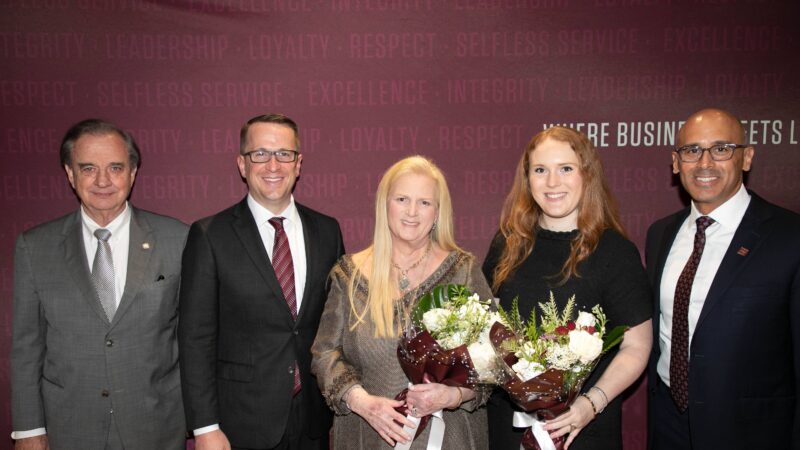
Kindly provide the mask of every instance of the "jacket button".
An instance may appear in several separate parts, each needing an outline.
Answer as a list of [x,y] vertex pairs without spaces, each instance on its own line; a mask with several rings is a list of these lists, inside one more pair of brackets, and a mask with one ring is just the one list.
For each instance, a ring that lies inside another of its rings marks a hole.
[[290,366],[288,369],[288,373],[292,374],[294,371],[294,366]]
[[299,331],[295,330],[293,332],[294,335],[299,335]]
[[112,342],[114,341],[110,339],[108,340],[107,340],[105,344],[106,344],[107,347],[112,347],[114,342]]
[[104,397],[109,397],[110,394],[108,390],[104,389],[103,391],[102,389],[101,396]]

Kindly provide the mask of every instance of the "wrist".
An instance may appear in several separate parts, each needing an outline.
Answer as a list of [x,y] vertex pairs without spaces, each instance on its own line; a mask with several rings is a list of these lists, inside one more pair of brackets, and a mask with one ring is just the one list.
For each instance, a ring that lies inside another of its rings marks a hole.
[[585,399],[588,403],[591,409],[592,413],[592,418],[596,417],[598,413],[597,406],[593,399],[586,393],[581,393],[579,397],[579,399],[581,398]]
[[363,388],[360,384],[356,384],[347,389],[342,398],[347,408],[351,411],[354,411],[354,406],[358,399],[359,394],[367,392]]
[[213,442],[218,436],[222,431],[218,428],[213,430],[212,430],[202,434],[196,435],[194,437],[196,443],[200,443],[208,441]]
[[454,405],[453,403],[450,409],[458,409],[463,402],[463,392],[461,388],[459,387],[455,387],[456,391],[456,399]]
[[598,414],[603,412],[609,404],[609,400],[608,397],[603,389],[595,385],[595,386],[590,387],[586,394],[594,392],[600,396],[594,399],[597,401],[599,400],[598,407],[599,405]]

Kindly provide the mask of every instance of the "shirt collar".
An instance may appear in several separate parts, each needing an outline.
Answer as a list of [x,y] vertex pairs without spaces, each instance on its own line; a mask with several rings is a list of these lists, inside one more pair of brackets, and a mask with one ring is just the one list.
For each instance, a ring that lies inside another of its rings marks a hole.
[[[733,227],[737,228],[749,204],[751,197],[743,183],[737,192],[729,199],[706,216],[710,217],[723,228]],[[691,228],[695,226],[696,219],[704,215],[699,212],[693,200],[691,203],[691,210],[687,224]]]
[[270,218],[277,217],[285,217],[284,223],[286,226],[290,226],[299,222],[299,217],[293,196],[290,196],[290,201],[286,208],[278,214],[275,214],[264,207],[260,204],[248,192],[247,200],[247,204],[254,218],[257,225],[261,226],[267,223]]
[[126,202],[124,210],[106,226],[102,227],[93,220],[86,212],[83,207],[80,208],[81,216],[84,229],[88,232],[90,236],[94,236],[94,231],[100,228],[105,228],[111,232],[112,239],[121,229],[129,224],[132,214],[128,202]]

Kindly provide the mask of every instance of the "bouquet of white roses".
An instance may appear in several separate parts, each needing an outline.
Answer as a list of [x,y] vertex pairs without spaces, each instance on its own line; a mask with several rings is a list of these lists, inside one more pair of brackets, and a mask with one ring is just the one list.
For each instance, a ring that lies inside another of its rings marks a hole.
[[[500,316],[490,308],[490,301],[481,299],[462,285],[451,284],[438,286],[418,299],[409,316],[397,349],[398,361],[411,382],[415,384],[433,382],[455,387],[474,389],[481,387],[487,388],[495,384],[504,370],[499,362],[489,337],[492,326]],[[441,445],[444,431],[444,421],[434,420],[429,438],[429,446]],[[418,419],[410,416],[408,420],[419,421],[416,432],[418,436],[432,416],[441,420],[441,412]],[[395,398],[404,400],[408,390],[404,390]]]
[[471,384],[493,384],[497,382],[498,370],[497,359],[489,338],[489,333],[493,324],[500,320],[499,313],[490,310],[490,300],[481,300],[478,294],[470,294],[462,285],[450,285],[454,288],[447,299],[431,295],[430,308],[423,312],[428,306],[427,300],[418,304],[414,314],[417,318],[421,312],[421,321],[415,321],[416,324],[421,324],[423,329],[429,333],[444,350],[450,350],[465,345],[474,369],[470,380]]
[[627,327],[619,326],[607,333],[607,319],[601,307],[596,304],[590,312],[578,311],[576,319],[575,296],[569,299],[563,310],[559,311],[551,291],[549,302],[538,304],[541,314],[541,320],[537,321],[535,307],[526,323],[522,321],[518,309],[517,298],[513,301],[511,311],[507,312],[500,308],[501,323],[494,325],[491,331],[491,340],[499,356],[505,362],[506,376],[500,383],[515,403],[526,412],[534,414],[515,415],[515,426],[528,427],[523,437],[523,447],[527,449],[542,448],[562,448],[565,438],[553,440],[541,429],[541,420],[556,417],[566,410],[578,394],[582,385],[593,369],[602,354],[620,342]]

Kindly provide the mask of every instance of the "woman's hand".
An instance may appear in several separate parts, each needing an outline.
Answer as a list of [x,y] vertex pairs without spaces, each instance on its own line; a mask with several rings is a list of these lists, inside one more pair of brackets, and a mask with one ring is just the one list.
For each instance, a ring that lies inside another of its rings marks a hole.
[[578,396],[573,402],[568,411],[553,419],[547,421],[543,428],[549,432],[551,438],[556,438],[568,435],[563,449],[568,449],[570,445],[577,435],[595,418],[595,414],[591,404],[584,396]]
[[[646,366],[652,343],[652,321],[648,320],[627,330],[618,352],[595,385],[591,388],[586,393],[592,400],[598,413],[602,412],[608,405],[612,401],[634,382],[641,374]],[[591,401],[580,395],[572,404],[569,411],[554,419],[548,421],[544,428],[550,433],[551,437],[557,437],[569,434],[565,444],[565,450],[581,431],[596,416]]]
[[424,383],[410,386],[406,399],[406,403],[409,410],[417,417],[423,417],[439,410],[446,409],[454,409],[459,407],[461,403],[474,398],[474,392],[468,389],[452,387],[437,383]]
[[413,428],[417,427],[403,415],[397,412],[394,408],[403,406],[404,402],[372,395],[362,388],[358,387],[353,389],[348,393],[346,401],[352,411],[364,419],[389,445],[394,446],[397,442],[404,443],[410,442],[412,438],[403,431],[403,425]]

